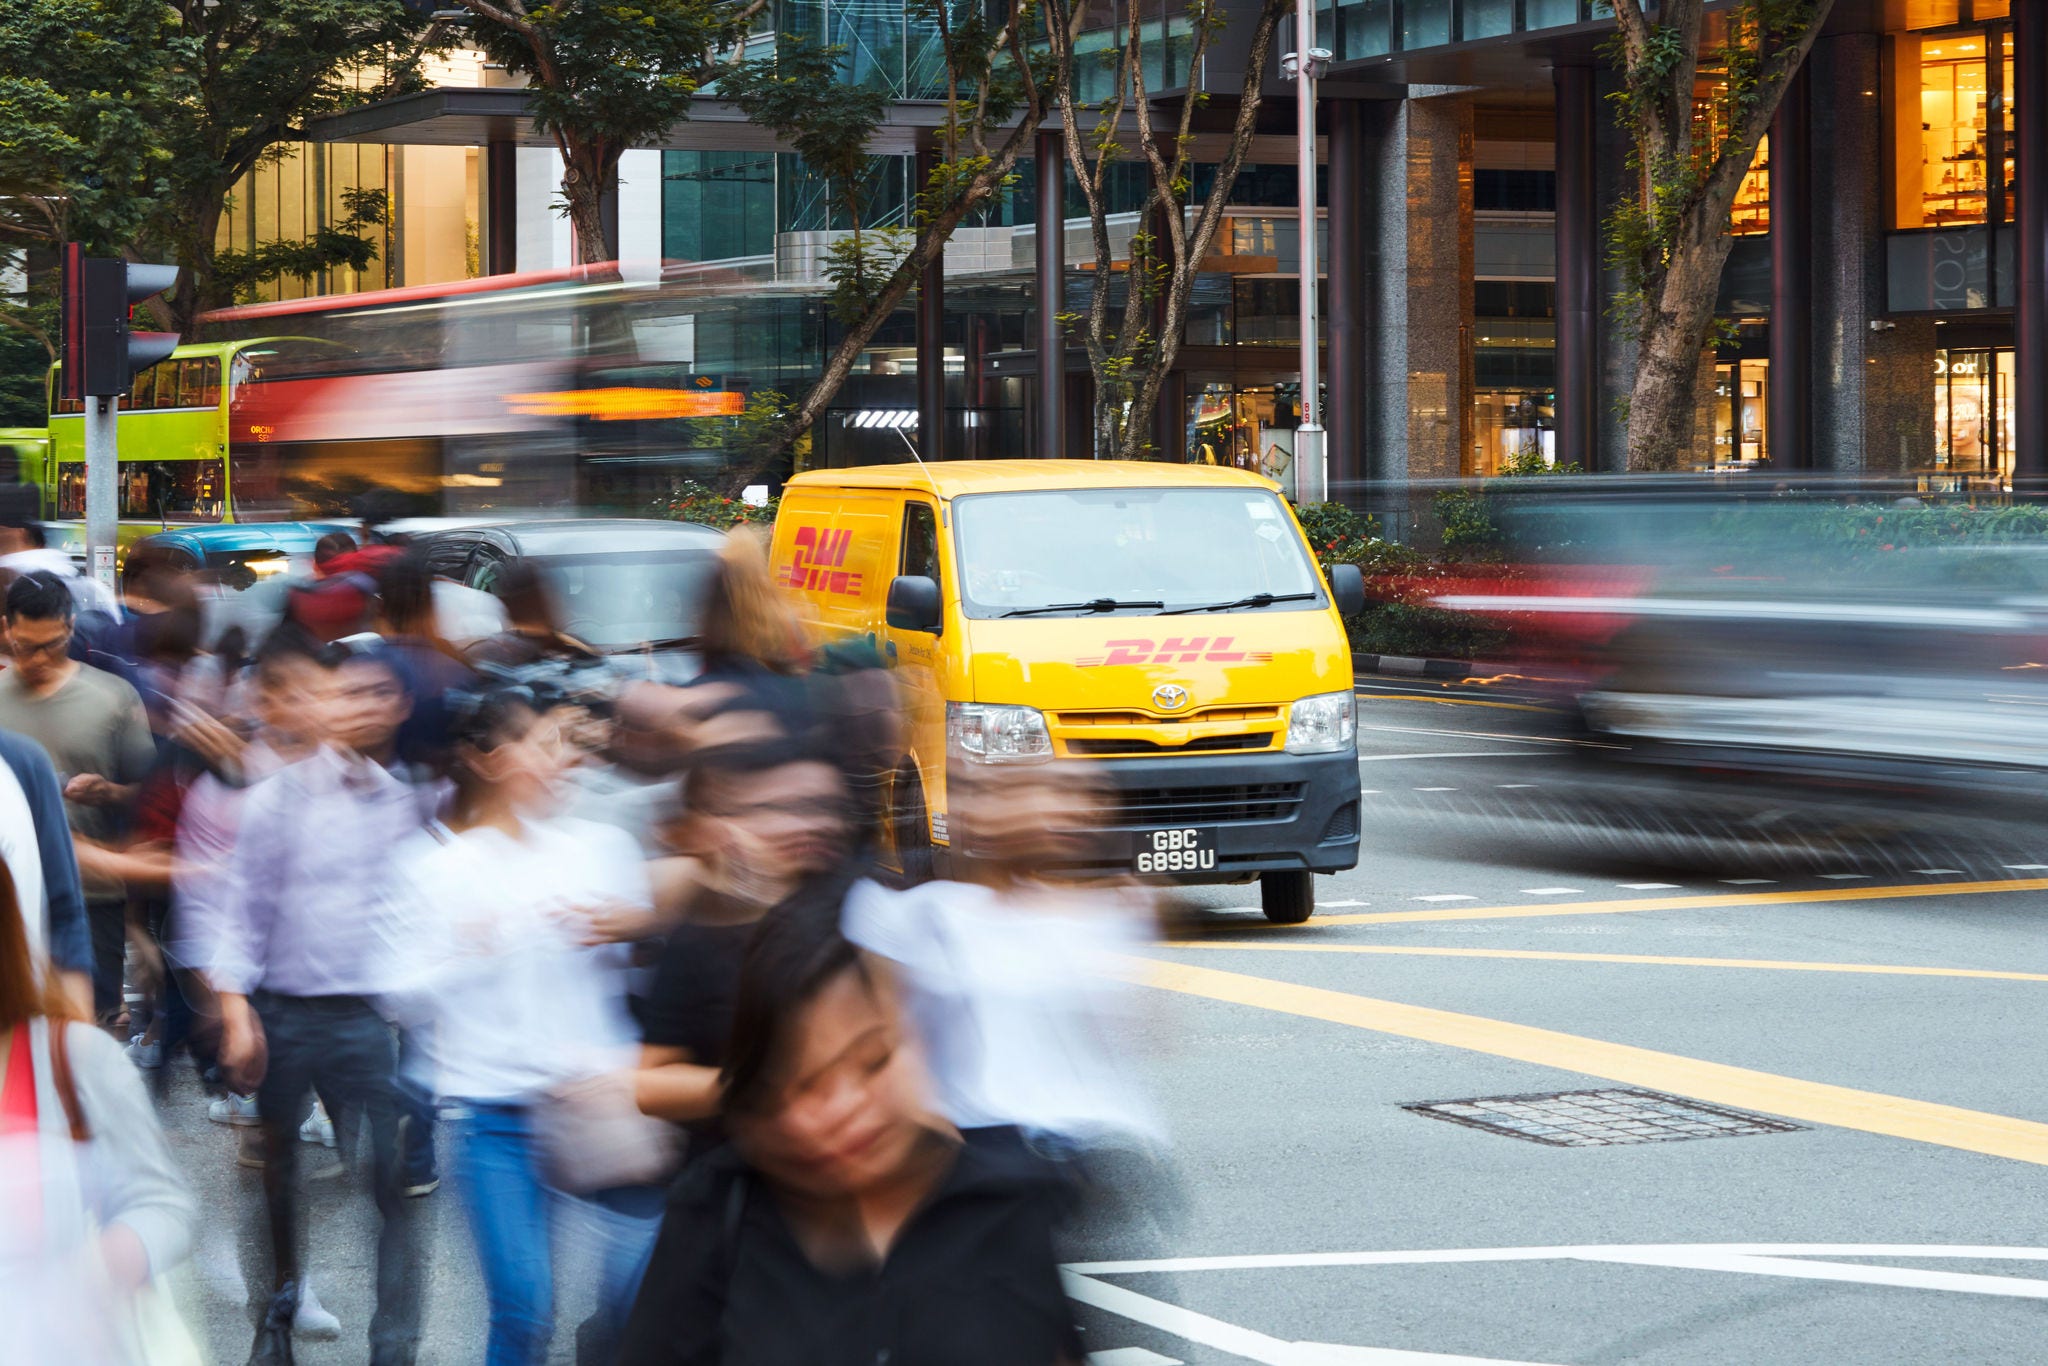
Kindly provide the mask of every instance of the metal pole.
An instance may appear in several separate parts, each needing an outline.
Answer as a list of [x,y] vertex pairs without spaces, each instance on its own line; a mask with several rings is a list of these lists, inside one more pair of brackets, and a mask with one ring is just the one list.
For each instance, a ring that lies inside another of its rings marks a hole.
[[85,402],[84,425],[86,471],[86,535],[89,569],[92,576],[111,593],[115,590],[115,560],[118,520],[117,497],[117,400],[110,396],[88,396]]
[[2039,497],[2048,485],[2048,143],[2048,10],[2048,0],[2024,0],[2014,8],[2015,88],[2005,96],[2013,115],[2017,185],[2017,271],[2015,385],[2015,439],[2013,485],[2015,492]]
[[1315,0],[1297,0],[1296,31],[1297,127],[1300,279],[1300,317],[1302,421],[1297,431],[1294,458],[1296,502],[1302,504],[1327,500],[1325,432],[1321,422],[1317,289],[1319,272],[1317,254],[1317,177],[1315,83],[1324,55],[1315,47]]

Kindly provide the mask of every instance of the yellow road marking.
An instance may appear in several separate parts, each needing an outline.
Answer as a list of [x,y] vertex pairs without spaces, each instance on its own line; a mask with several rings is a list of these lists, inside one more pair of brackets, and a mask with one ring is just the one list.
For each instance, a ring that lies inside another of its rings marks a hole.
[[1556,709],[1538,705],[1514,703],[1492,700],[1416,694],[1395,694],[1361,690],[1358,694],[1361,698],[1371,700],[1411,700],[1443,704],[1549,713]]
[[1134,981],[1160,989],[1434,1043],[1822,1125],[1845,1128],[2048,1166],[2048,1124],[1780,1075],[1524,1025],[1160,960],[1135,957],[1124,960]]
[[1160,947],[1176,949],[1207,949],[1229,951],[1335,953],[1534,960],[1914,976],[2048,982],[2048,973],[1917,966],[1602,953],[1419,946],[1257,942],[1165,941]]
[[1342,925],[1623,913],[1654,910],[1895,899],[2041,890],[2048,889],[2048,878],[2019,879],[1955,883],[1842,887],[1813,890],[1647,897],[1587,902],[1568,902],[1319,916],[1297,928]]

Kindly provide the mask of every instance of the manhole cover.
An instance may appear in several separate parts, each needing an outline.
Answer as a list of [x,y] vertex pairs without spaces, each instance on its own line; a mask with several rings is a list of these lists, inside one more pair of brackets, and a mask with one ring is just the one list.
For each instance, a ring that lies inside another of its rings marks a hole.
[[1607,1146],[1799,1131],[1802,1125],[1641,1089],[1596,1090],[1477,1098],[1411,1104],[1401,1107],[1414,1113],[1512,1137],[1555,1146]]

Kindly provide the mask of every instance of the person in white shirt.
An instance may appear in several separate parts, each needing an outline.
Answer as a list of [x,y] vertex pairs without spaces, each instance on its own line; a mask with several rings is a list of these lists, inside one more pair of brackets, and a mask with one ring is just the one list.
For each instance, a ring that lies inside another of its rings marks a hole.
[[860,883],[847,899],[843,930],[849,940],[893,963],[928,1056],[940,1109],[961,1129],[1013,1126],[1037,1150],[1062,1162],[1084,1196],[1077,1244],[1113,1222],[1126,1230],[1133,1219],[1155,1227],[1174,1216],[1178,1201],[1164,1159],[1167,1135],[1123,1057],[1117,1034],[1132,1013],[1132,991],[1120,970],[1123,956],[1140,950],[1154,926],[1150,903],[1137,889],[1045,879],[1046,869],[1098,863],[1088,848],[1099,792],[1072,771],[979,771],[956,766],[947,783],[956,873],[973,881],[941,881],[898,892]]
[[455,1105],[453,1178],[477,1248],[489,1303],[488,1366],[536,1366],[546,1360],[555,1322],[551,1241],[566,1213],[605,1236],[599,1314],[580,1332],[580,1350],[608,1360],[656,1233],[661,1191],[651,1183],[567,1197],[562,1173],[550,1167],[543,1130],[569,1090],[579,1098],[610,1096],[637,1123],[628,1072],[638,1057],[638,1035],[626,1004],[628,945],[588,943],[592,914],[647,909],[653,894],[640,851],[624,831],[555,814],[561,780],[571,758],[558,712],[542,712],[524,688],[508,687],[477,694],[451,694],[453,799],[445,818],[398,849],[398,989],[385,999],[402,1023],[420,1028],[436,1094]]

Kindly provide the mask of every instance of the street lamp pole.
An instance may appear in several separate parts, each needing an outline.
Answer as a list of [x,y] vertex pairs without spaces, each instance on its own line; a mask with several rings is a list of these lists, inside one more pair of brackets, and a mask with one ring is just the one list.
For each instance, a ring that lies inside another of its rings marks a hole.
[[1296,500],[1299,505],[1327,500],[1326,432],[1321,422],[1319,362],[1317,215],[1317,177],[1315,85],[1333,55],[1315,44],[1315,0],[1296,0],[1295,51],[1282,57],[1282,77],[1297,81],[1298,220],[1300,273],[1301,419],[1296,436],[1293,464]]

